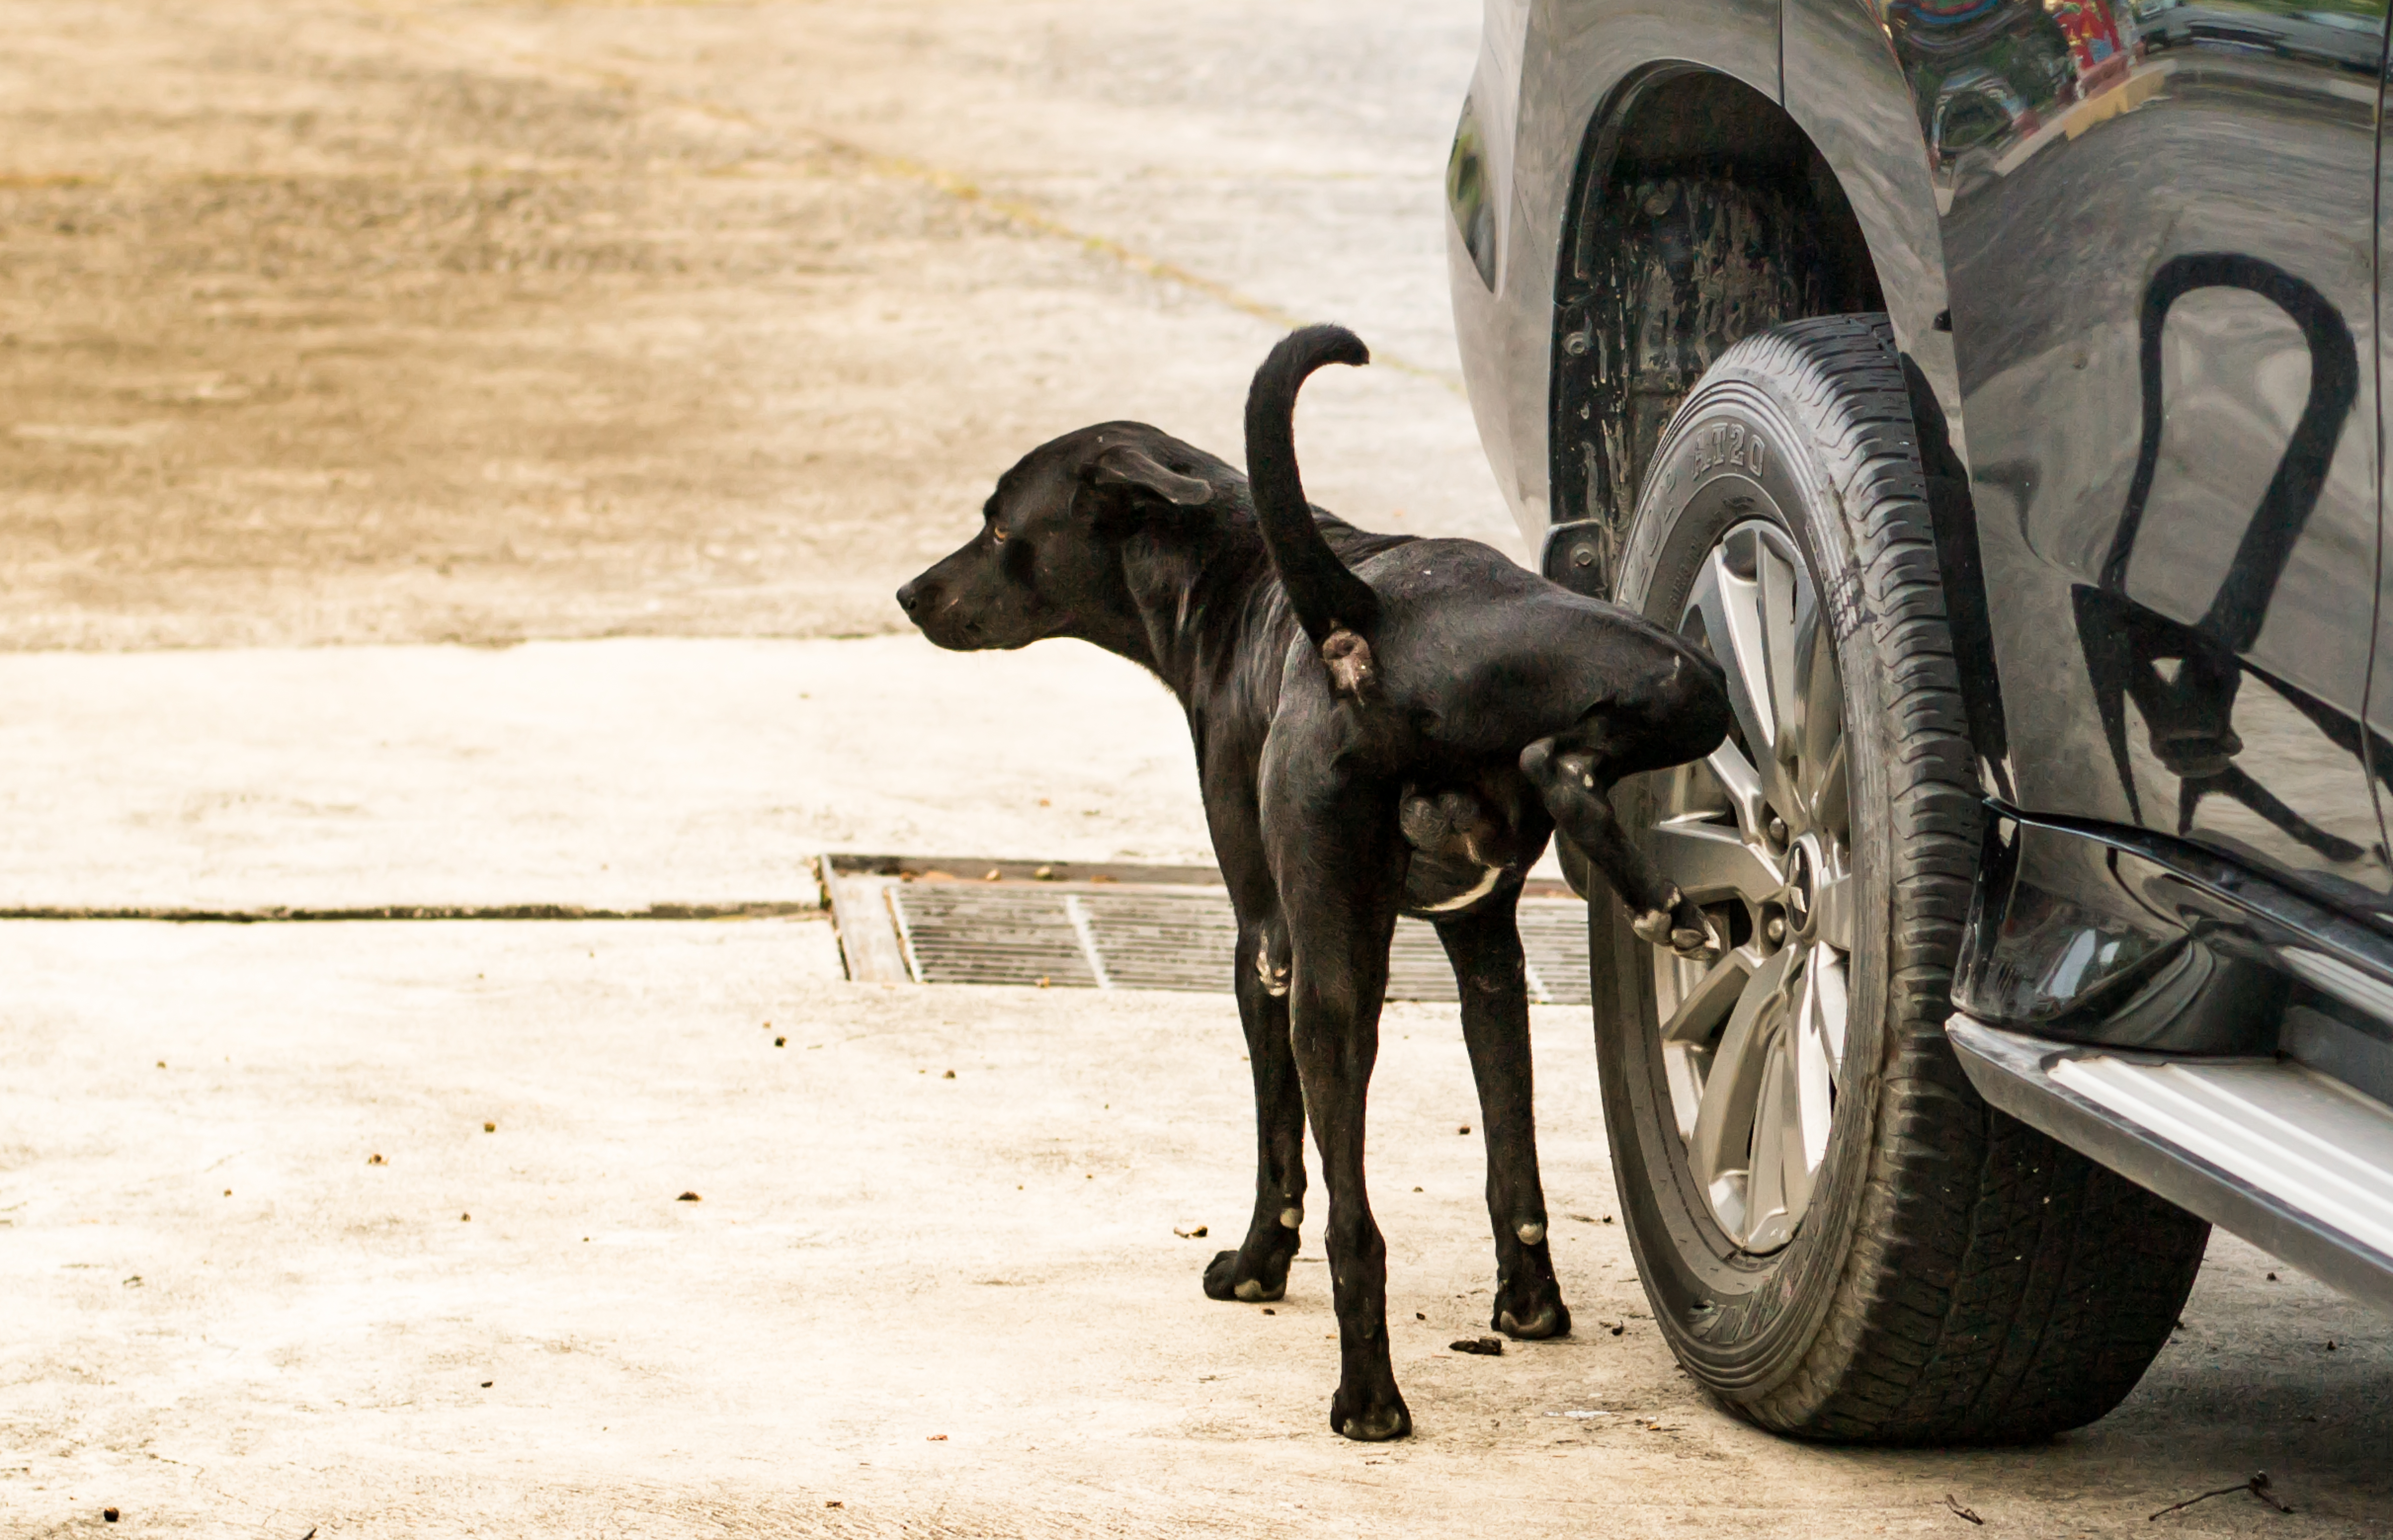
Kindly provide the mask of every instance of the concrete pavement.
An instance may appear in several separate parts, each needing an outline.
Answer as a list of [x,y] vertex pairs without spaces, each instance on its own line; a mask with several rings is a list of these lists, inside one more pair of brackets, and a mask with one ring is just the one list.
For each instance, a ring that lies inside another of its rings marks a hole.
[[1802,1447],[1746,1429],[1693,1397],[1652,1329],[1615,1223],[1582,1013],[1538,1011],[1541,1139],[1576,1337],[1474,1359],[1445,1345],[1484,1329],[1490,1273],[1474,1103],[1454,1021],[1443,1008],[1392,1008],[1373,1101],[1373,1197],[1389,1238],[1396,1361],[1420,1431],[1398,1446],[1352,1445],[1326,1427],[1336,1358],[1321,1263],[1304,1259],[1274,1313],[1201,1298],[1200,1262],[1244,1221],[1251,1135],[1235,1013],[1223,998],[850,985],[838,980],[823,921],[190,926],[82,922],[0,926],[0,1119],[2,1532],[219,1536],[845,1534],[1959,1534],[1947,1493],[2001,1535],[2160,1533],[2145,1514],[2264,1467],[2297,1513],[2286,1519],[2239,1494],[2162,1520],[2171,1534],[2370,1535],[2386,1533],[2393,1330],[2236,1243],[2219,1240],[2179,1336],[2121,1412],[2043,1449],[1881,1454]]
[[1083,0],[493,6],[448,0],[101,0],[73,7],[0,0],[0,646],[105,648],[510,640],[620,634],[832,636],[899,630],[889,592],[969,534],[996,476],[1035,443],[1090,422],[1137,417],[1236,459],[1246,379],[1289,319],[1348,320],[1383,359],[1307,390],[1301,431],[1314,496],[1363,526],[1481,535],[1518,548],[1460,397],[1445,301],[1441,171],[1476,43],[1470,0],[1143,7]]
[[0,908],[137,907],[229,908],[554,904],[630,910],[662,903],[816,902],[811,859],[825,850],[1170,862],[1210,860],[1184,722],[1167,692],[1141,670],[1079,643],[1055,642],[1015,653],[946,655],[913,635],[840,641],[626,639],[506,648],[419,647],[0,655],[0,807],[11,842],[0,869]]
[[[1541,1139],[1578,1337],[1476,1360],[1445,1346],[1484,1329],[1489,1264],[1472,1091],[1449,1010],[1393,1007],[1373,1099],[1373,1193],[1390,1237],[1400,1364],[1420,1434],[1396,1449],[1351,1446],[1325,1427],[1336,1358],[1317,1259],[1272,1314],[1203,1300],[1196,1272],[1244,1219],[1252,1129],[1235,1012],[1223,997],[849,985],[826,919],[729,922],[190,924],[15,921],[0,939],[0,1289],[13,1313],[0,1342],[0,1533],[144,1533],[184,1535],[1247,1533],[1300,1524],[1347,1533],[1553,1533],[1817,1534],[1949,1533],[1948,1490],[2000,1533],[2108,1533],[2176,1499],[2269,1468],[2307,1534],[2384,1533],[2393,1418],[2393,1327],[2230,1239],[2218,1240],[2179,1338],[2120,1413],[2041,1451],[1881,1454],[1811,1449],[1754,1433],[1693,1398],[1652,1331],[1613,1210],[1584,1012],[1538,1011]],[[964,658],[891,638],[0,658],[10,894],[19,906],[725,901],[811,893],[803,859],[821,846],[1103,859],[1199,855],[1203,838],[1177,711],[1135,669],[1073,644]],[[2178,1532],[2228,1535],[2279,1520],[2244,1496],[2171,1517]]]

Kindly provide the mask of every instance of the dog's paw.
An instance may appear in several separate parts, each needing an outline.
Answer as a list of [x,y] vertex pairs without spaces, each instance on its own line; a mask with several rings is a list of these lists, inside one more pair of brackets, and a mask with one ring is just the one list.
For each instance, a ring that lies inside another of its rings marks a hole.
[[1331,1402],[1330,1423],[1334,1431],[1355,1442],[1386,1442],[1409,1436],[1412,1430],[1408,1409],[1392,1384],[1382,1394],[1371,1397],[1353,1396],[1342,1385]]
[[1491,1324],[1493,1328],[1519,1340],[1543,1340],[1569,1336],[1571,1324],[1569,1313],[1558,1299],[1541,1303],[1528,1312],[1525,1320],[1510,1310],[1499,1312]]
[[1572,1316],[1563,1301],[1546,1245],[1536,1244],[1526,1246],[1508,1273],[1499,1273],[1489,1324],[1492,1328],[1520,1340],[1540,1340],[1570,1335]]
[[1288,993],[1291,970],[1286,945],[1283,940],[1275,949],[1267,936],[1264,946],[1258,947],[1255,961],[1255,969],[1264,993],[1274,998],[1285,998]]
[[1491,1327],[1520,1340],[1541,1340],[1567,1337],[1571,1330],[1571,1315],[1559,1295],[1516,1306],[1498,1308],[1491,1321]]
[[1713,929],[1707,925],[1702,932],[1688,928],[1675,928],[1671,931],[1669,944],[1674,954],[1683,959],[1707,965],[1718,960],[1725,951]]
[[1641,940],[1657,946],[1670,945],[1673,932],[1672,917],[1668,910],[1651,909],[1633,917],[1631,923],[1632,932]]
[[1727,948],[1726,942],[1707,914],[1691,905],[1684,905],[1682,913],[1674,918],[1669,938],[1670,948],[1679,957],[1708,966],[1723,956]]
[[1256,1303],[1278,1301],[1286,1293],[1287,1261],[1275,1259],[1276,1268],[1270,1265],[1242,1275],[1239,1263],[1240,1251],[1224,1250],[1218,1253],[1205,1268],[1202,1286],[1207,1297],[1215,1300]]
[[1632,933],[1651,946],[1667,948],[1680,958],[1708,965],[1724,954],[1727,946],[1717,927],[1699,907],[1685,899],[1673,887],[1668,895],[1672,907],[1647,909],[1631,919]]

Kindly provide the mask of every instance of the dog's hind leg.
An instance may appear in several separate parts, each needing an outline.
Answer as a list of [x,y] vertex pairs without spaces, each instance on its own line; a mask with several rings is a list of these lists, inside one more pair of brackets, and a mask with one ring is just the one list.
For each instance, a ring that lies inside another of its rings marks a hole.
[[1347,1438],[1369,1442],[1405,1437],[1411,1429],[1409,1413],[1395,1385],[1387,1330],[1385,1246],[1366,1194],[1364,1162],[1366,1092],[1374,1064],[1392,937],[1408,858],[1395,824],[1395,788],[1360,785],[1332,765],[1316,742],[1289,747],[1276,725],[1267,753],[1265,826],[1291,948],[1290,1037],[1328,1198],[1325,1241],[1340,1341],[1340,1378],[1330,1407],[1330,1427]]
[[1294,968],[1290,998],[1291,1037],[1328,1197],[1326,1243],[1340,1344],[1340,1377],[1329,1411],[1331,1428],[1350,1439],[1370,1442],[1404,1437],[1411,1431],[1410,1416],[1394,1381],[1386,1321],[1386,1249],[1368,1204],[1364,1169],[1366,1092],[1378,1045],[1379,1015],[1386,980],[1386,961],[1402,868],[1389,865],[1360,890],[1339,895],[1320,894],[1290,914]]
[[1242,918],[1236,946],[1235,988],[1247,1041],[1256,1103],[1258,1141],[1256,1198],[1249,1230],[1239,1248],[1220,1251],[1204,1271],[1204,1292],[1220,1300],[1269,1301],[1283,1298],[1289,1266],[1298,1247],[1306,1182],[1303,1161],[1304,1105],[1288,1029],[1288,959],[1284,929]]
[[1523,949],[1516,926],[1516,889],[1471,912],[1437,920],[1436,929],[1457,976],[1464,1035],[1480,1101],[1487,1162],[1486,1194],[1497,1259],[1497,1284],[1489,1325],[1517,1338],[1537,1339],[1568,1335],[1572,1322],[1551,1264],[1545,1207],[1536,1149],[1527,990]]
[[1566,734],[1534,741],[1520,756],[1520,768],[1537,790],[1550,816],[1608,879],[1631,913],[1633,931],[1651,945],[1667,946],[1684,957],[1708,959],[1718,954],[1719,941],[1699,908],[1670,882],[1620,827],[1608,797],[1614,784],[1624,776],[1680,762],[1650,754],[1630,756],[1609,751],[1602,723],[1590,716]]

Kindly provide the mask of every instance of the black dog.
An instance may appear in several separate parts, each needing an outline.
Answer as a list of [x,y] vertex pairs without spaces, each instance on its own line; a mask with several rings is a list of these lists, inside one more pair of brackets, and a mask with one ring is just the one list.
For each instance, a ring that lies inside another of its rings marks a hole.
[[1339,327],[1311,327],[1282,340],[1254,377],[1245,424],[1252,488],[1230,466],[1144,424],[1100,424],[1041,445],[1001,476],[977,537],[899,591],[899,604],[935,644],[953,649],[1014,647],[1059,634],[1091,641],[1156,672],[1187,711],[1213,844],[1239,921],[1236,986],[1257,1091],[1260,1156],[1255,1208],[1243,1244],[1207,1267],[1205,1292],[1220,1299],[1278,1299],[1298,1242],[1305,1181],[1301,1143],[1309,1113],[1330,1195],[1327,1242],[1343,1361],[1330,1424],[1348,1438],[1380,1441],[1410,1431],[1385,1334],[1385,1249],[1363,1189],[1364,1116],[1393,925],[1400,912],[1433,920],[1458,978],[1464,1035],[1481,1098],[1498,1272],[1491,1325],[1520,1338],[1564,1335],[1571,1323],[1551,1266],[1533,1129],[1526,984],[1514,912],[1523,878],[1558,823],[1625,896],[1641,937],[1697,956],[1718,945],[1704,919],[1624,835],[1606,798],[1617,778],[1700,758],[1720,744],[1732,720],[1721,670],[1703,652],[1618,607],[1573,594],[1475,542],[1366,534],[1306,504],[1293,451],[1292,413],[1298,387],[1323,362],[1366,363],[1361,341]]

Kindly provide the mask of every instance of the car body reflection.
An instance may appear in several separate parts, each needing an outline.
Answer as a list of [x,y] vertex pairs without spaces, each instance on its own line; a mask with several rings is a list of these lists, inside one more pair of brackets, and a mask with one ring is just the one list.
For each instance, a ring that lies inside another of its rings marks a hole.
[[2103,0],[1967,5],[1915,0],[1888,8],[1888,29],[1922,107],[1948,259],[1958,390],[1969,436],[1970,482],[2018,806],[2038,815],[2125,825],[2193,841],[2393,924],[2383,831],[2362,759],[2378,525],[2373,233],[2381,2],[2126,7]]

